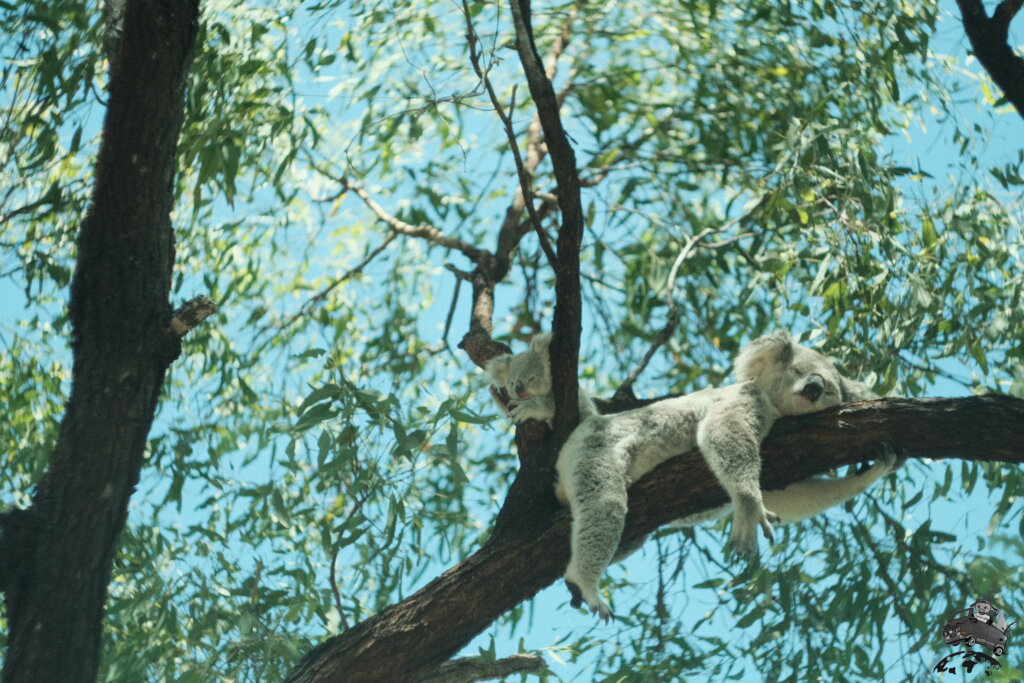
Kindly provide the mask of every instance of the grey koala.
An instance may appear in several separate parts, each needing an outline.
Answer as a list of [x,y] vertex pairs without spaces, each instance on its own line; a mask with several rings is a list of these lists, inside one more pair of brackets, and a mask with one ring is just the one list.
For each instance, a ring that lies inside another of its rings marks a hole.
[[[551,427],[554,414],[549,350],[551,341],[551,333],[539,333],[532,338],[528,350],[515,354],[503,354],[488,361],[485,368],[497,386],[505,390],[510,398],[509,403],[505,402],[497,388],[492,385],[490,392],[500,411],[517,424],[528,419],[543,420]],[[596,413],[596,409],[588,394],[580,387],[578,394],[580,421]]]
[[778,491],[760,491],[760,444],[778,417],[819,411],[846,402],[879,397],[861,383],[843,378],[822,354],[796,344],[788,333],[780,332],[758,338],[742,349],[736,359],[734,373],[738,383],[720,388],[711,388],[617,414],[591,416],[579,425],[562,448],[557,463],[556,495],[572,507],[571,558],[564,576],[575,608],[584,603],[606,621],[612,614],[597,592],[598,579],[616,555],[626,515],[628,486],[668,458],[699,447],[709,467],[728,494],[732,504],[680,520],[686,526],[733,511],[730,545],[741,553],[756,553],[758,528],[773,542],[772,522],[792,522],[812,516],[865,490],[870,484],[900,465],[894,453],[887,453],[866,472],[839,479],[810,478]]

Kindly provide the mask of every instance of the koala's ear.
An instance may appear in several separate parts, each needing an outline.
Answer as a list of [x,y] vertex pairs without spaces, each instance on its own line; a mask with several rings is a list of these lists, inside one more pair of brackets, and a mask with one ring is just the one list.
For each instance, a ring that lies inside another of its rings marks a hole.
[[855,380],[850,380],[842,377],[840,378],[841,396],[842,403],[848,402],[881,398],[874,392],[865,384]]
[[507,382],[512,354],[502,354],[487,361],[485,365],[485,370],[498,385],[504,386]]
[[778,364],[787,364],[792,361],[795,351],[795,345],[789,333],[785,331],[781,331],[760,337],[751,342],[740,351],[734,363],[734,375],[738,381],[745,381],[757,378],[773,365]]
[[540,354],[547,356],[549,353],[549,348],[551,343],[552,337],[551,333],[539,333],[533,337],[530,343],[530,349]]

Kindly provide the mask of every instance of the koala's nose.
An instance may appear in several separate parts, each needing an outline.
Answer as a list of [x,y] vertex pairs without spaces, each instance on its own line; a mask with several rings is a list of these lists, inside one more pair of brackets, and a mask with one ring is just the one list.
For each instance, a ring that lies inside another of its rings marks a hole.
[[514,390],[517,395],[521,395],[525,390],[525,384],[521,381],[517,381],[514,385]]
[[813,374],[808,377],[806,382],[800,392],[800,395],[812,402],[816,402],[820,397],[824,391],[824,378],[818,374]]

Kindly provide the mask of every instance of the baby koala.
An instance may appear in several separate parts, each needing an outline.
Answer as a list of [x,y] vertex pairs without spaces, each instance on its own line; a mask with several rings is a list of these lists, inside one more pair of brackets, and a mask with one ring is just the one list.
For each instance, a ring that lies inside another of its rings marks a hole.
[[[490,391],[500,411],[517,424],[529,419],[541,420],[552,426],[554,407],[549,351],[551,340],[551,333],[540,333],[533,337],[527,350],[517,354],[504,354],[491,359],[486,364],[486,370],[497,386],[491,386]],[[580,421],[597,414],[596,408],[586,392],[581,387],[578,392]],[[503,398],[499,389],[504,389],[509,397],[508,403]]]
[[773,542],[772,523],[802,520],[848,499],[900,464],[890,453],[865,473],[839,479],[806,479],[782,490],[762,493],[760,486],[761,463],[760,446],[777,417],[815,412],[849,401],[877,398],[864,384],[843,378],[822,354],[794,343],[787,332],[761,336],[742,349],[735,362],[736,385],[708,389],[613,415],[593,415],[581,422],[564,445],[558,457],[556,495],[572,507],[571,558],[564,576],[575,608],[584,602],[605,620],[612,614],[597,592],[598,579],[616,555],[627,511],[627,487],[666,459],[698,447],[708,465],[730,498],[731,505],[681,520],[685,526],[722,515],[730,506],[733,512],[730,546],[742,553],[756,553],[758,528]]

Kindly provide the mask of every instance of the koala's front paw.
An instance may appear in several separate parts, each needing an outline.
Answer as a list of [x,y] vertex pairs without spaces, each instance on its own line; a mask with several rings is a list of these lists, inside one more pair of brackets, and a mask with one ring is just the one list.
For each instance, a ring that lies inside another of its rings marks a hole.
[[766,510],[761,502],[751,500],[744,504],[735,504],[732,528],[729,541],[729,550],[733,553],[747,556],[756,554],[758,549],[757,530],[759,526],[770,545],[774,543],[774,536],[772,523],[779,523],[780,519],[778,515]]
[[529,419],[534,419],[547,422],[550,424],[553,418],[553,411],[550,410],[543,400],[537,397],[532,397],[518,402],[511,408],[510,415],[513,422],[517,424]]

